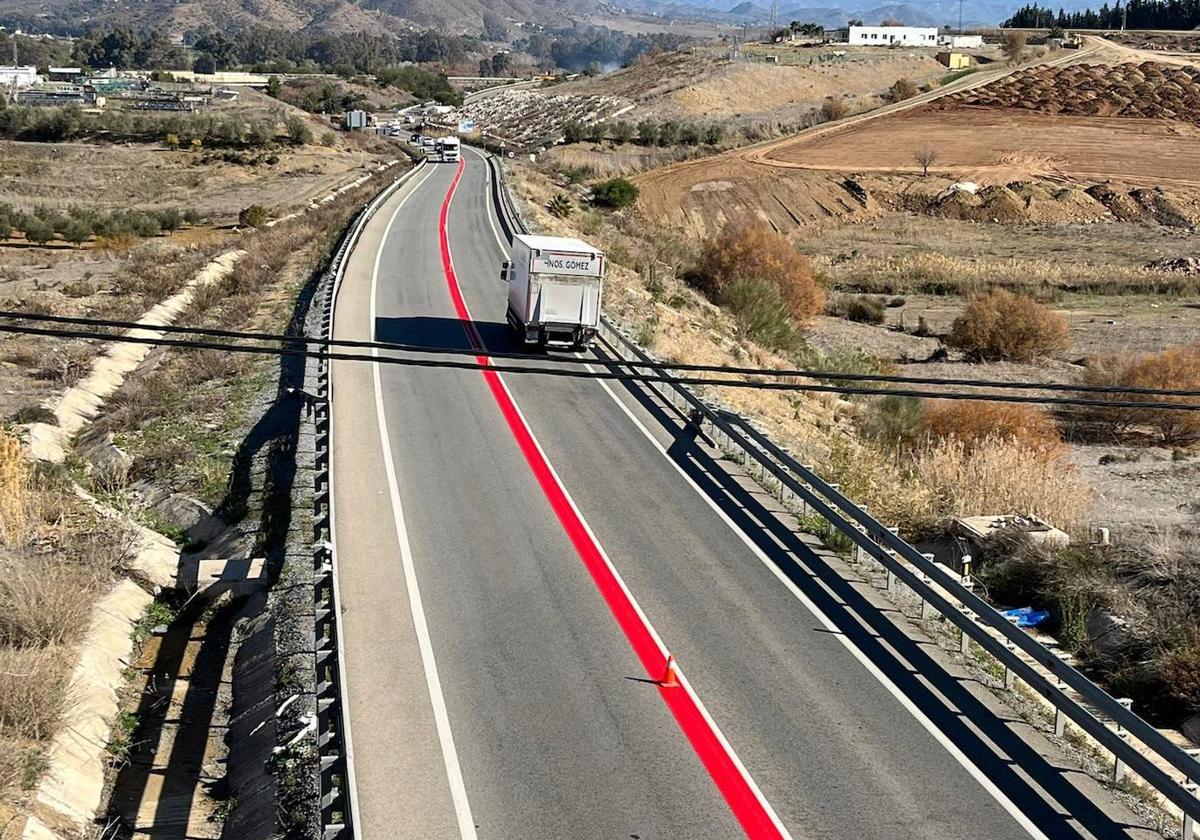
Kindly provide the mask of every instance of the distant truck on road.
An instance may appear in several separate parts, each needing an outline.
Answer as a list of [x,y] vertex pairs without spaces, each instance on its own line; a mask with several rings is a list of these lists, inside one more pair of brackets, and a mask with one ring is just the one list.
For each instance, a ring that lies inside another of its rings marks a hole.
[[514,237],[510,260],[504,263],[501,276],[508,284],[507,320],[523,343],[529,345],[581,348],[591,345],[599,328],[603,280],[606,260],[603,253],[579,239],[519,234]]
[[456,163],[460,160],[460,142],[458,137],[444,137],[436,140],[436,150],[440,161]]

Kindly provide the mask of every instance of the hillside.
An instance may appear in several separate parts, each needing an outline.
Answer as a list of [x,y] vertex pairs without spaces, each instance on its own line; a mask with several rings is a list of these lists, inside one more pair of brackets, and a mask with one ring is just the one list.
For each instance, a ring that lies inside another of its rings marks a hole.
[[242,25],[259,24],[295,31],[363,31],[381,34],[406,29],[413,25],[460,33],[479,33],[485,12],[512,21],[536,21],[548,27],[568,26],[577,15],[603,15],[607,6],[600,0],[185,0],[113,0],[0,0],[0,26],[71,35],[89,27],[120,24],[168,29],[174,35],[211,27],[223,31]]

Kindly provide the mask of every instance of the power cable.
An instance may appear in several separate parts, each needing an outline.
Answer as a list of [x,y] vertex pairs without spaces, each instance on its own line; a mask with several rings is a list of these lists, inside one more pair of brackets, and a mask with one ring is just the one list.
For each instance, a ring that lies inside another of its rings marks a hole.
[[[1138,386],[1094,385],[1053,382],[1010,382],[973,378],[927,377],[885,374],[865,374],[805,369],[782,369],[649,361],[621,361],[622,366],[635,369],[667,370],[716,373],[725,375],[806,378],[824,380],[989,388],[1048,392],[1133,394],[1200,398],[1200,390],[1182,389],[1160,389]],[[161,332],[247,340],[295,343],[303,342],[311,345],[433,354],[476,356],[480,353],[472,349],[374,341],[320,338],[197,327],[144,325],[134,322],[93,318],[0,311],[0,318],[130,330],[151,329]],[[530,354],[505,351],[487,351],[486,356],[500,359],[529,360]],[[571,356],[551,357],[554,362],[569,365],[585,365],[594,360]]]
[[[1141,402],[1074,398],[1039,397],[1008,394],[987,394],[844,386],[783,382],[756,382],[732,379],[715,379],[575,369],[541,366],[495,365],[486,351],[472,353],[479,361],[471,362],[436,359],[325,352],[288,348],[98,333],[89,331],[61,330],[0,323],[0,332],[66,338],[91,339],[144,345],[344,361],[369,362],[410,367],[488,371],[499,373],[543,375],[570,378],[738,388],[757,390],[786,391],[875,396],[904,396],[942,399],[1113,408],[1200,411],[1200,403]],[[627,366],[625,360],[596,360],[597,364],[617,368]],[[294,343],[302,343],[308,339],[298,336],[287,339]],[[153,326],[144,326],[140,329],[155,330]]]

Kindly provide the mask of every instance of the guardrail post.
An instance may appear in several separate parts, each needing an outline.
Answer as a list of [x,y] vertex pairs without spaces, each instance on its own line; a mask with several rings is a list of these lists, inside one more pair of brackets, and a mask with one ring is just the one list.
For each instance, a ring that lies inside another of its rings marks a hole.
[[[806,499],[802,499],[801,515],[808,516],[810,512],[808,503]],[[802,464],[803,469],[811,473],[815,471],[814,465],[810,464]],[[806,487],[810,485],[805,482]]]
[[[1063,737],[1066,731],[1067,717],[1059,704],[1055,703],[1055,710],[1054,733],[1056,737]],[[1065,693],[1067,689],[1067,685],[1063,681],[1058,681],[1057,685],[1058,691]]]
[[[1015,687],[1016,675],[1014,671],[1005,663],[1004,670],[1004,688],[1007,690],[1011,690]],[[1006,642],[1005,646],[1010,652],[1014,650],[1014,645],[1010,642]]]
[[[933,606],[927,599],[921,598],[921,619],[924,620],[935,618],[937,614],[937,610]],[[935,555],[928,553],[923,553],[922,556],[932,564],[935,560]],[[922,573],[921,578],[927,585],[933,582],[927,575]]]
[[[892,593],[896,591],[898,579],[890,566],[886,569],[886,591]],[[899,531],[898,526],[888,526],[887,530],[892,533],[898,535]],[[895,559],[897,556],[896,551],[887,548],[887,553]]]
[[[960,653],[965,655],[970,654],[971,638],[965,629],[960,628]],[[969,609],[962,608],[963,615],[973,622],[975,617]]]
[[[856,542],[854,546],[854,562],[859,565],[865,565],[865,561],[870,557],[862,546]],[[865,526],[855,526],[861,533],[866,534],[867,532]],[[868,507],[865,503],[859,505],[864,513],[868,512]]]
[[[1197,832],[1197,820],[1185,811],[1183,818],[1182,833],[1182,840],[1200,840],[1200,832]],[[1189,793],[1194,796],[1197,796],[1198,784],[1185,782],[1182,786],[1185,792]]]
[[[1119,756],[1114,753],[1114,761],[1111,778],[1113,784],[1118,784],[1124,779],[1127,768],[1125,764]],[[1117,702],[1127,710],[1131,710],[1133,701],[1129,698],[1117,698]],[[1128,741],[1128,734],[1122,727],[1120,723],[1116,723],[1116,734],[1124,740]]]

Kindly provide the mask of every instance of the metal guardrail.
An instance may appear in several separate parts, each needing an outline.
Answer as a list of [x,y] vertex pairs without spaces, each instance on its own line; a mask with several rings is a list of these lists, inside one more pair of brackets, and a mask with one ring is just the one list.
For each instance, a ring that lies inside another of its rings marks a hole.
[[[320,345],[321,357],[318,362],[314,422],[316,433],[314,444],[315,455],[313,539],[317,724],[316,733],[318,755],[321,826],[323,840],[350,840],[356,836],[354,822],[356,799],[352,746],[349,736],[346,677],[340,658],[343,642],[339,611],[340,597],[337,574],[337,555],[334,537],[333,484],[330,470],[331,400],[330,368],[326,345]],[[331,338],[338,291],[344,277],[347,256],[357,243],[366,224],[392,193],[424,167],[422,161],[383,190],[360,213],[336,252],[329,269],[331,277],[325,286],[321,330],[323,338]]]
[[[921,599],[923,615],[931,608],[961,630],[964,651],[968,640],[976,643],[1006,668],[1005,684],[1011,686],[1012,677],[1018,677],[1114,756],[1113,780],[1120,780],[1128,768],[1183,813],[1183,840],[1200,837],[1195,827],[1200,820],[1200,800],[1196,794],[1200,768],[1195,753],[1179,747],[1132,710],[1008,620],[972,590],[970,584],[923,553],[815,473],[811,466],[803,465],[743,417],[704,402],[686,386],[674,382],[646,383],[668,403],[704,431],[718,448],[774,479],[776,497],[786,504],[799,500],[807,511],[815,512],[887,571],[890,580],[899,580]],[[496,206],[509,235],[529,230],[507,186],[503,162],[489,155]],[[619,361],[657,362],[606,317],[602,317],[601,339],[620,367]],[[1131,740],[1139,742],[1181,776],[1173,776],[1136,748]],[[1114,722],[1114,729],[1066,692],[1073,689],[1091,707]],[[1022,658],[1022,652],[1052,675],[1053,681]],[[670,379],[670,372],[655,367],[655,373]],[[1056,716],[1056,731],[1062,731]]]

